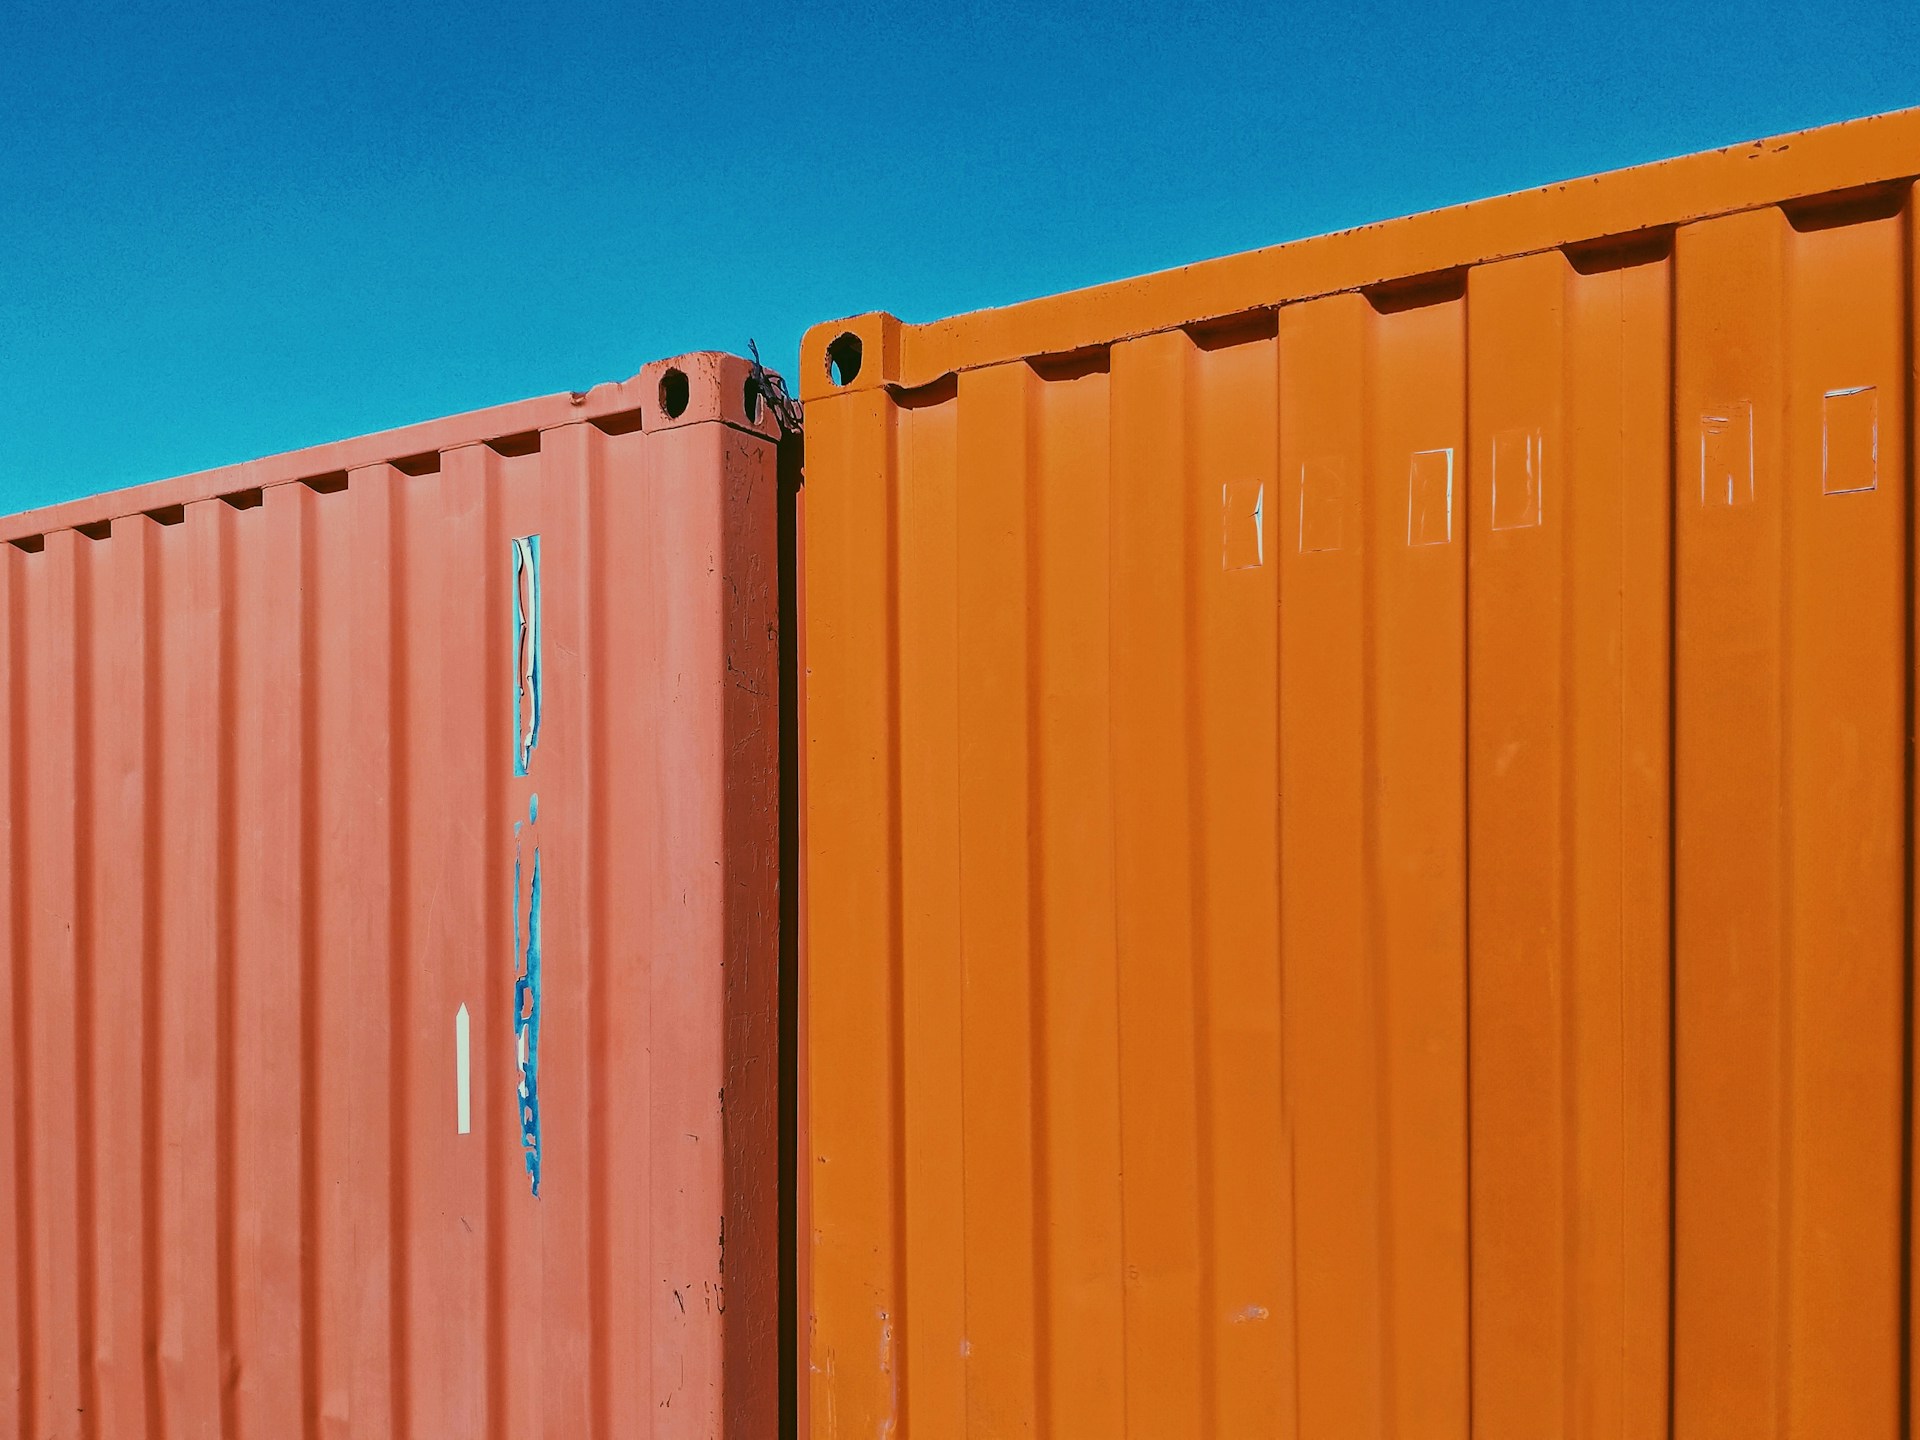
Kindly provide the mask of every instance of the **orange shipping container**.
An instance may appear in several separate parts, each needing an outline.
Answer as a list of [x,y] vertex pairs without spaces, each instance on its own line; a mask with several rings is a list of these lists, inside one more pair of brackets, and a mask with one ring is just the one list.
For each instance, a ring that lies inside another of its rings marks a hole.
[[1251,1437],[1892,1435],[1905,1423],[1911,1339],[1914,519],[1911,459],[1919,110],[1582,181],[924,326],[870,314],[808,335],[805,626],[810,1411],[814,1435]]
[[0,522],[1,838],[10,1101],[0,1108],[1,1435],[29,1437],[477,1437],[773,1434],[778,1406],[776,1143],[777,701],[775,426],[745,360],[699,354],[649,366],[632,379],[101,497]]

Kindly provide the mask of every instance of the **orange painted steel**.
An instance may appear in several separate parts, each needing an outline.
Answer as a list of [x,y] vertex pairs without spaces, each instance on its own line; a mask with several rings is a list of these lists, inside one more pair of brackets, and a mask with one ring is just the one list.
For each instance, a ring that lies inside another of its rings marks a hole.
[[703,353],[652,364],[626,383],[517,404],[87,500],[0,522],[0,673],[9,740],[0,750],[9,1102],[0,1108],[0,1434],[39,1437],[470,1437],[772,1434],[778,1419],[776,438],[745,361]]
[[1911,450],[1920,110],[1522,194],[926,326],[874,314],[815,328],[801,354],[807,413],[804,792],[808,1412],[813,1436],[1728,1436],[1895,1433],[1911,1375],[1914,532]]

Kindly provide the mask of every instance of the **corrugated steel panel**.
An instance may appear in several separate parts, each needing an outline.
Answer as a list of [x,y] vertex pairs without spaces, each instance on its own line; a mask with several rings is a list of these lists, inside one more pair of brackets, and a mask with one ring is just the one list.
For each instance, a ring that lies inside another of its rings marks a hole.
[[1914,241],[1920,110],[1647,168],[922,327],[871,314],[808,336],[805,813],[811,1421],[815,1435],[1776,1435],[1894,1433],[1906,1416],[1910,1334]]
[[466,1437],[770,1434],[777,1420],[777,649],[775,432],[741,359],[697,354],[649,366],[628,383],[516,405],[63,506],[0,524],[0,706],[0,862],[11,1101],[0,1109],[0,1360],[8,1402],[0,1433],[23,1436]]

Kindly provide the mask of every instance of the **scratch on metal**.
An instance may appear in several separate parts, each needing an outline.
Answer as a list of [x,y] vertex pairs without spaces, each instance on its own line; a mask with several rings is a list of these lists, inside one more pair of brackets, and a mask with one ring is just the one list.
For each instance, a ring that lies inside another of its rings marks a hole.
[[899,1376],[893,1361],[893,1328],[888,1311],[881,1309],[877,1313],[880,1322],[879,1361],[881,1373],[887,1377],[889,1390],[888,1411],[881,1421],[878,1431],[878,1440],[886,1440],[895,1433],[899,1411]]

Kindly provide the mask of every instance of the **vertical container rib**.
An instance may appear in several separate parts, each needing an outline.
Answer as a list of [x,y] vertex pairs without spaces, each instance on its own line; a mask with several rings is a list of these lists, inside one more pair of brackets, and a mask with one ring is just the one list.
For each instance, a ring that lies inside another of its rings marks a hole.
[[1186,813],[1179,823],[1184,843],[1188,914],[1189,990],[1192,1024],[1188,1042],[1192,1057],[1197,1284],[1192,1318],[1198,1355],[1198,1417],[1203,1431],[1216,1432],[1219,1403],[1218,1334],[1213,1320],[1218,1309],[1215,1093],[1212,1081],[1212,953],[1210,933],[1207,836],[1211,827],[1203,768],[1210,675],[1201,639],[1204,625],[1203,548],[1211,507],[1196,485],[1192,458],[1197,438],[1194,397],[1200,356],[1191,345],[1182,356],[1177,387],[1180,514],[1170,538],[1177,544],[1182,632],[1179,641],[1191,664],[1184,686],[1180,741],[1177,751],[1183,774]]
[[[968,1403],[963,1377],[968,1338],[963,1235],[967,1021],[961,956],[967,939],[961,913],[958,596],[955,585],[959,551],[959,456],[956,406],[903,412],[886,485],[897,493],[896,645],[902,696],[897,780],[903,812],[910,807],[917,821],[900,839],[901,945],[919,961],[901,976],[899,1042],[907,1052],[938,1051],[943,1086],[921,1090],[903,1075],[902,1200],[903,1289],[911,1299],[912,1326],[895,1329],[895,1346],[917,1379],[907,1423],[940,1433],[963,1434]],[[910,467],[916,483],[897,486],[893,467]]]
[[322,1366],[328,1358],[322,1328],[321,1277],[332,1254],[332,1226],[322,1216],[319,1177],[322,1143],[323,1028],[331,1018],[322,988],[318,960],[321,920],[321,853],[316,837],[325,832],[327,817],[322,808],[321,768],[326,758],[320,747],[320,707],[326,698],[318,648],[323,604],[318,565],[315,507],[321,500],[310,488],[300,485],[293,492],[301,507],[297,567],[296,631],[301,679],[298,712],[301,822],[297,849],[296,976],[301,1002],[297,1053],[299,1154],[298,1232],[300,1236],[298,1285],[301,1345],[299,1372],[300,1418],[306,1440],[318,1440],[322,1418]]
[[141,1194],[141,1352],[146,1440],[164,1440],[167,1435],[159,1343],[164,1315],[161,1196],[163,1116],[166,1101],[162,1063],[163,936],[168,926],[162,856],[163,755],[167,736],[161,680],[167,657],[164,638],[160,549],[156,523],[144,516],[127,523],[139,555],[139,622],[142,640],[142,701],[139,712],[139,785],[141,794],[140,937],[142,1039],[140,1066]]
[[[587,983],[586,1085],[587,1233],[585,1264],[589,1295],[585,1320],[588,1339],[588,1434],[601,1440],[613,1435],[611,1412],[612,1365],[608,1221],[614,1198],[611,1190],[607,1114],[615,1100],[607,1079],[612,1032],[608,1011],[614,1000],[608,981],[612,940],[608,920],[608,710],[607,661],[602,658],[590,667],[580,715],[583,724],[584,946],[591,967]],[[583,523],[580,560],[585,592],[584,654],[598,658],[608,656],[606,543],[606,440],[590,426],[579,431],[586,444],[581,504]]]
[[[232,516],[223,500],[199,506],[203,597],[212,638],[213,663],[211,669],[213,765],[211,812],[205,819],[212,858],[213,1033],[212,1037],[214,1178],[213,1217],[216,1346],[209,1379],[216,1392],[221,1440],[248,1440],[239,1429],[237,1381],[246,1373],[237,1368],[239,1281],[236,1271],[235,1198],[237,1161],[235,1053],[239,1040],[235,1001],[234,934],[238,922],[237,745],[239,725],[234,656],[240,609],[233,575]],[[191,1050],[196,1038],[190,1031],[182,1041]]]
[[[1115,642],[1110,610],[1109,369],[1104,363],[1068,374],[1037,372],[1029,442],[1033,468],[1028,488],[1030,642],[1027,675],[1032,754],[1031,837],[1040,850],[1034,868],[1037,1018],[1045,1028],[1039,1043],[1034,1159],[1046,1205],[1047,1265],[1035,1297],[1049,1338],[1041,1356],[1045,1383],[1043,1428],[1117,1434],[1123,1430],[1125,1328],[1118,999],[1115,955],[1108,657]],[[941,1095],[938,1070],[924,1062],[909,1069],[921,1089],[908,1092],[909,1113],[926,1113],[915,1097]],[[941,1359],[957,1374],[963,1360],[956,1347]],[[938,423],[936,407],[919,413],[926,424]]]
[[1032,1099],[1027,1151],[1023,1158],[1034,1187],[1029,1311],[1034,1335],[1034,1414],[1051,1415],[1055,1330],[1046,1297],[1053,1270],[1053,1221],[1047,1162],[1051,1139],[1047,1123],[1049,1113],[1047,1027],[1049,998],[1045,978],[1047,970],[1043,817],[1043,759],[1040,744],[1042,625],[1040,577],[1045,560],[1038,496],[1041,461],[1035,387],[1030,378],[1019,438],[1023,484],[1018,522],[1025,541],[1018,584],[1024,620],[1021,642],[1021,708],[1017,723],[1023,732],[1026,764],[1025,793],[1027,828],[1022,856],[1029,911],[1028,935],[1030,951],[1025,997],[1028,1021],[1024,1038]]
[[97,1198],[94,1224],[99,1236],[93,1288],[97,1313],[93,1361],[97,1372],[94,1423],[102,1433],[147,1436],[154,1422],[146,1399],[153,1374],[145,1338],[152,1307],[151,1229],[146,1211],[152,1197],[154,1114],[152,1051],[154,1020],[151,919],[157,888],[153,883],[151,788],[145,769],[152,672],[152,610],[148,600],[151,555],[143,535],[134,533],[125,545],[102,552],[91,585],[95,670],[92,688],[92,737],[85,747],[94,759],[89,814],[93,837],[87,906],[95,972],[103,977],[91,1003],[92,1089],[97,1099],[91,1153]]
[[[1109,530],[1113,618],[1121,640],[1113,650],[1114,758],[1122,777],[1114,797],[1119,1029],[1127,1364],[1122,1378],[1128,1429],[1153,1434],[1205,1408],[1203,1357],[1211,1337],[1201,1333],[1203,1224],[1199,1206],[1202,1160],[1196,1126],[1202,1092],[1195,1061],[1195,898],[1192,892],[1191,778],[1186,762],[1193,673],[1187,658],[1186,500],[1168,475],[1179,475],[1191,341],[1177,332],[1117,347],[1112,356],[1113,498]],[[1168,1357],[1165,1366],[1140,1363],[1154,1353]]]
[[[1904,1091],[1901,1136],[1901,1246],[1899,1427],[1902,1433],[1911,1433],[1914,1414],[1914,1265],[1916,1000],[1915,954],[1916,936],[1915,895],[1916,832],[1915,793],[1920,780],[1913,741],[1907,745],[1904,793],[1905,904],[1903,917],[1904,993],[1902,1006]],[[1916,645],[1916,627],[1920,622],[1915,592],[1920,586],[1920,543],[1916,543],[1916,526],[1920,526],[1920,503],[1916,502],[1915,444],[1916,369],[1920,367],[1920,301],[1916,295],[1920,273],[1920,244],[1916,244],[1915,197],[1912,185],[1907,186],[1901,222],[1904,253],[1901,279],[1904,358],[1900,386],[1904,396],[1904,460],[1906,639],[1904,679],[1906,733],[1913,737],[1920,726],[1920,697],[1916,697],[1916,667],[1920,667],[1920,645]]]
[[33,1079],[33,1164],[27,1180],[34,1191],[33,1255],[37,1324],[35,1334],[38,1425],[57,1434],[76,1435],[85,1404],[81,1343],[86,1320],[76,1280],[82,1248],[77,1225],[81,1168],[75,1132],[78,1119],[80,928],[75,903],[83,829],[73,802],[85,771],[76,731],[85,684],[67,657],[82,641],[74,535],[32,557],[26,571],[29,620],[45,642],[29,648],[25,782],[32,839],[28,853],[29,950],[28,1052]]
[[[899,797],[903,750],[903,636],[897,608],[901,591],[903,507],[898,464],[899,431],[892,415],[883,411],[884,461],[881,472],[885,495],[885,569],[884,597],[888,622],[884,640],[888,663],[886,675],[886,795],[889,847],[885,870],[887,907],[885,936],[889,975],[885,1054],[887,1090],[895,1095],[902,1093],[906,1069],[905,1028],[906,971],[904,850],[907,822]],[[885,1388],[880,1434],[900,1427],[907,1385],[912,1375],[910,1345],[917,1316],[907,1275],[909,1252],[898,1180],[893,1193],[893,1260],[886,1290],[892,1296],[891,1307],[876,1310],[877,1349]],[[907,1123],[904,1106],[894,1105],[887,1110],[887,1165],[896,1178],[905,1174]],[[963,1087],[961,1100],[963,1128],[965,1100]]]
[[72,898],[75,1074],[73,1083],[77,1254],[74,1272],[78,1305],[79,1433],[90,1440],[99,1433],[100,1379],[95,1363],[99,1348],[98,1271],[99,1244],[97,1178],[94,1149],[96,1128],[95,979],[97,932],[93,910],[95,844],[95,703],[98,690],[95,667],[92,542],[77,536],[70,560],[73,616],[74,742],[74,844]]
[[[990,1416],[1029,1413],[1036,1403],[1035,1263],[1039,1252],[1033,1150],[1031,891],[1027,890],[1029,757],[1026,745],[1026,507],[1030,470],[1026,438],[1032,381],[1027,366],[1013,366],[968,377],[957,404],[954,524],[941,539],[954,553],[955,749],[941,759],[955,772],[954,844],[959,951],[960,1103],[965,1265],[962,1271],[962,1345],[967,1352],[964,1410],[976,1426]],[[910,1286],[906,1313],[917,1314]]]
[[33,1169],[30,966],[27,961],[30,907],[27,897],[27,859],[31,837],[27,807],[26,637],[28,633],[23,579],[24,555],[11,546],[0,554],[6,573],[8,716],[7,762],[10,998],[10,1069],[14,1172],[10,1188],[14,1226],[12,1278],[17,1319],[15,1371],[21,1436],[33,1434],[37,1427],[38,1372],[35,1354],[38,1315],[32,1242],[34,1219],[32,1180]]

